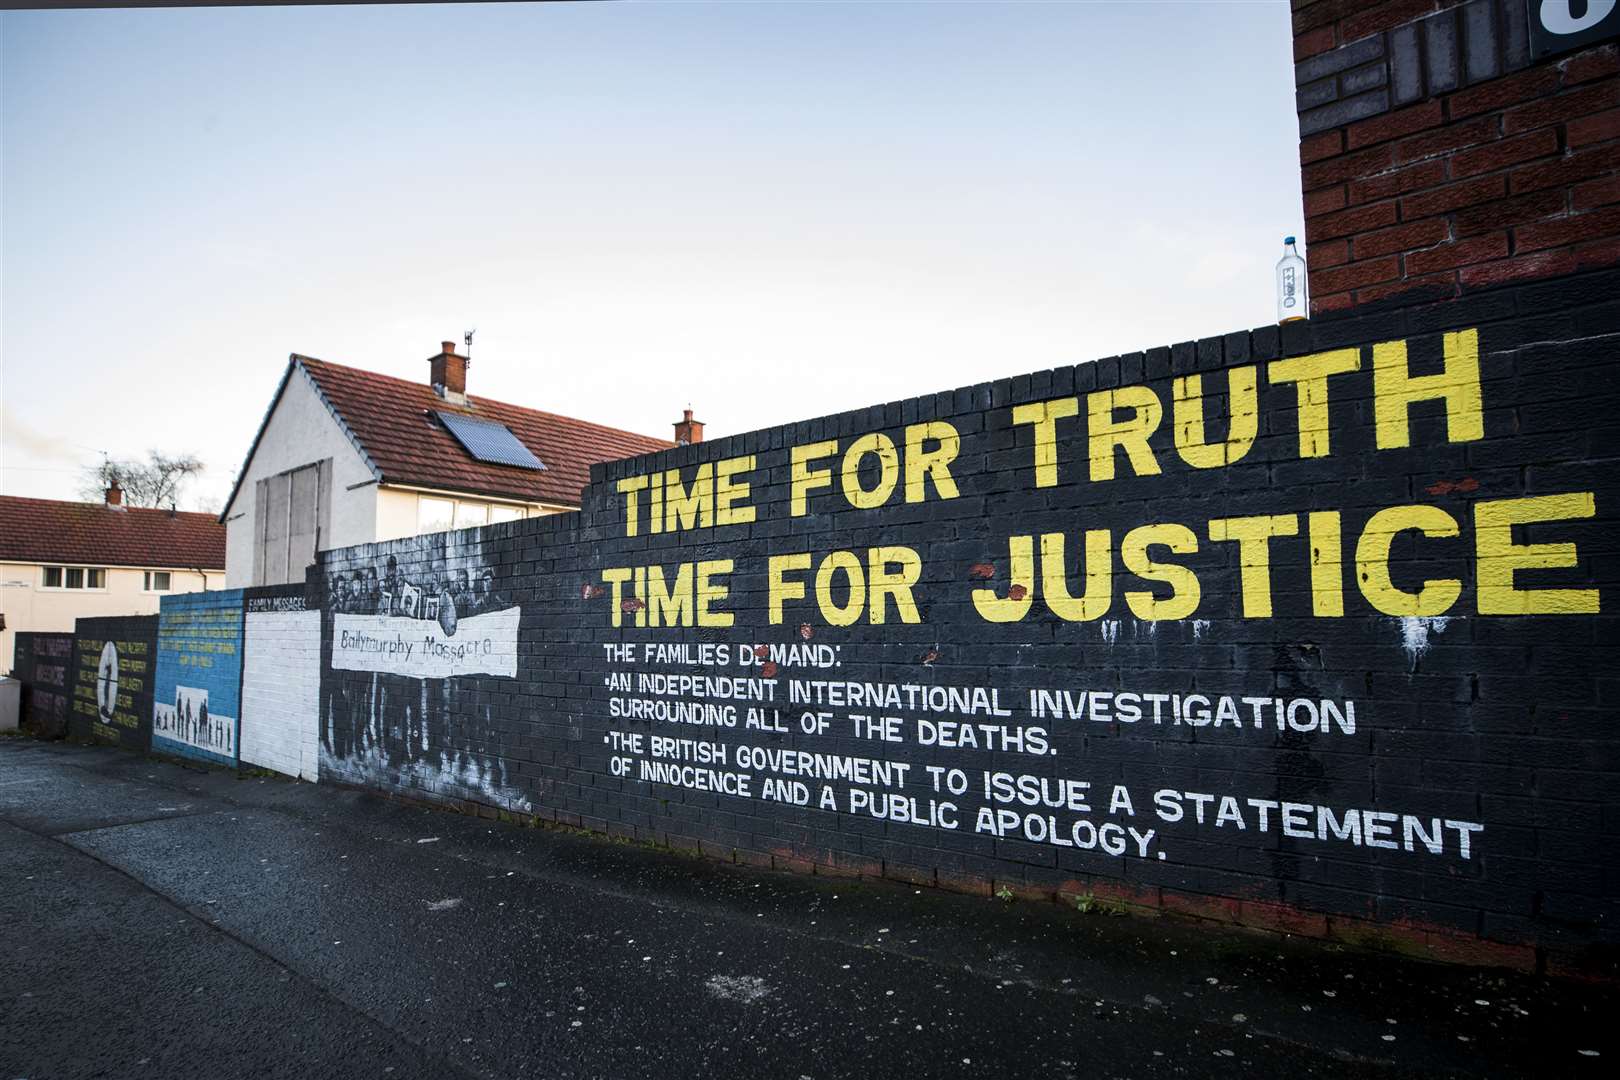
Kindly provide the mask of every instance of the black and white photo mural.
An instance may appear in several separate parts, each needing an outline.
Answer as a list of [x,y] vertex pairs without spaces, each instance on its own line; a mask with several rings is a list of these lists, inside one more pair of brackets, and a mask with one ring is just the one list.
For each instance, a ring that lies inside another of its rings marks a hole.
[[518,636],[521,608],[503,594],[493,560],[483,551],[487,529],[434,534],[324,553],[319,567],[323,606],[320,735],[320,777],[358,785],[477,801],[515,811],[529,811],[530,803],[509,777],[497,711],[510,697],[518,672]]

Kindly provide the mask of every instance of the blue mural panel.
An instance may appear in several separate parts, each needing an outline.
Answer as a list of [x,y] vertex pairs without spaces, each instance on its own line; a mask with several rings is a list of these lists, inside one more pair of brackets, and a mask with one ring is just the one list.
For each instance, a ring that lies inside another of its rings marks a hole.
[[152,748],[156,751],[191,757],[218,764],[238,763],[243,613],[242,591],[238,589],[164,596],[158,622],[156,684],[153,711]]

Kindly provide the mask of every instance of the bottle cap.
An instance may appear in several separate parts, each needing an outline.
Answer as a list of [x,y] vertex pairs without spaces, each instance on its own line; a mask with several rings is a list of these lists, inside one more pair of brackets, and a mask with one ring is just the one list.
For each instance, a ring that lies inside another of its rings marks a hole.
[[1296,243],[1296,238],[1292,236],[1285,237],[1283,243],[1291,245]]

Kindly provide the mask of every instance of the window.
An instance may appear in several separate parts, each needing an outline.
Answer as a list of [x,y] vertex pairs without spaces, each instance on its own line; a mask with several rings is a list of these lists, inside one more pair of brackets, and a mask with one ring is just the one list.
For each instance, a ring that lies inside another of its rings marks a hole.
[[106,570],[102,568],[48,566],[43,568],[43,587],[47,589],[102,590],[106,589]]
[[491,523],[521,519],[524,515],[524,508],[517,506],[492,505],[481,501],[419,495],[417,531],[421,534],[482,526]]
[[258,480],[255,485],[254,514],[255,545],[253,584],[302,583],[307,566],[314,561],[318,550],[327,545],[331,512],[333,459],[329,458]]
[[144,571],[144,591],[151,592],[167,592],[171,590],[171,571]]
[[418,533],[427,533],[444,531],[450,528],[454,518],[455,508],[453,500],[420,496],[418,508]]

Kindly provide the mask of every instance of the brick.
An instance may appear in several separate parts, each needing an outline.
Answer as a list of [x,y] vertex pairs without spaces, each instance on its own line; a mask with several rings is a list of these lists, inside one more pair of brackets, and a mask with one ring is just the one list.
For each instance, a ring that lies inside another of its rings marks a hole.
[[1426,950],[1433,959],[1445,962],[1481,967],[1501,968],[1526,973],[1535,973],[1538,968],[1537,950],[1531,945],[1507,944],[1489,941],[1479,938],[1430,932],[1426,939]]
[[1421,49],[1419,42],[1419,26],[1413,23],[1391,31],[1388,36],[1390,82],[1393,102],[1397,105],[1403,105],[1420,100],[1424,95]]
[[1566,125],[1566,141],[1569,148],[1576,149],[1592,144],[1620,138],[1620,108],[1607,111],[1570,120]]
[[1358,5],[1352,0],[1319,0],[1319,2],[1306,4],[1294,4],[1291,22],[1294,35],[1298,35],[1317,27],[1336,23],[1356,10]]
[[1364,259],[1397,252],[1404,252],[1427,247],[1441,242],[1449,237],[1449,226],[1444,219],[1436,217],[1399,225],[1391,228],[1356,235],[1352,241],[1355,259]]
[[1391,280],[1399,275],[1399,259],[1393,255],[1383,258],[1354,263],[1312,275],[1311,284],[1327,293],[1339,292]]
[[1340,154],[1343,150],[1343,133],[1337,130],[1332,130],[1302,139],[1300,143],[1300,163],[1304,165]]
[[1312,295],[1310,301],[1313,315],[1320,315],[1341,310],[1347,310],[1354,306],[1355,300],[1351,291],[1323,296]]
[[1462,47],[1465,74],[1469,83],[1477,83],[1497,76],[1500,72],[1494,7],[1491,0],[1471,0],[1463,6],[1461,13]]
[[1338,77],[1341,96],[1349,96],[1386,86],[1387,80],[1387,68],[1382,60],[1344,73]]
[[1515,2],[1508,2],[1501,5],[1502,27],[1502,55],[1504,72],[1513,72],[1527,67],[1531,63],[1528,18],[1526,5]]
[[1302,189],[1307,191],[1356,178],[1375,174],[1386,170],[1394,160],[1394,151],[1389,143],[1359,151],[1340,155],[1334,158],[1307,165],[1302,169]]
[[1340,34],[1348,38],[1390,29],[1412,21],[1434,11],[1434,0],[1387,0],[1383,3],[1370,6],[1362,5],[1363,9],[1354,15],[1343,20],[1340,25]]
[[1379,175],[1352,181],[1347,185],[1347,203],[1353,205],[1391,197],[1411,191],[1434,187],[1446,180],[1446,163],[1442,160],[1430,160]]
[[1620,45],[1610,43],[1577,54],[1561,61],[1558,66],[1562,69],[1564,85],[1568,86],[1620,73]]
[[1295,81],[1298,86],[1366,64],[1382,57],[1384,53],[1384,42],[1382,36],[1375,35],[1361,38],[1332,51],[1313,56],[1295,65]]
[[1620,235],[1620,207],[1612,207],[1554,220],[1524,225],[1514,229],[1515,252],[1531,252]]
[[992,895],[992,887],[989,880],[968,875],[958,875],[936,870],[937,886],[946,891],[986,897]]
[[1565,213],[1567,208],[1567,198],[1563,190],[1545,190],[1538,192],[1480,204],[1456,210],[1452,216],[1453,233],[1461,237]]
[[1161,898],[1161,907],[1168,913],[1195,918],[1226,923],[1238,923],[1241,912],[1241,901],[1234,898],[1216,897],[1198,894],[1186,894],[1164,889]]
[[1620,80],[1611,80],[1604,83],[1562,93],[1504,112],[1503,117],[1504,132],[1510,134],[1561,123],[1573,123],[1620,105]]
[[1503,232],[1442,245],[1425,251],[1415,252],[1405,257],[1404,265],[1408,275],[1418,275],[1453,269],[1472,264],[1507,257],[1509,249],[1507,233]]
[[1438,126],[1443,120],[1441,105],[1438,101],[1430,101],[1352,125],[1347,130],[1347,148],[1353,150]]
[[1580,211],[1620,202],[1620,173],[1576,186],[1570,192],[1571,210]]
[[1440,129],[1406,138],[1395,145],[1394,160],[1404,163],[1446,154],[1460,148],[1484,144],[1496,140],[1500,134],[1500,116],[1491,115],[1462,123],[1451,123]]
[[1461,84],[1461,74],[1456,15],[1455,11],[1445,10],[1422,21],[1426,65],[1428,94],[1436,94],[1455,89]]
[[1365,232],[1392,224],[1396,221],[1396,204],[1394,200],[1351,209],[1310,219],[1306,223],[1307,242],[1313,244],[1321,240]]
[[1349,242],[1343,238],[1311,244],[1306,253],[1308,268],[1311,273],[1343,264],[1349,261]]
[[1424,276],[1403,278],[1395,282],[1366,287],[1356,290],[1357,304],[1369,304],[1392,298],[1421,293],[1426,300],[1445,299],[1456,295],[1459,291],[1455,273],[1442,273]]
[[1344,185],[1334,187],[1308,193],[1303,198],[1304,213],[1307,218],[1333,212],[1346,207],[1346,190]]
[[1340,95],[1339,85],[1335,78],[1329,77],[1299,88],[1296,92],[1296,111],[1301,113],[1337,100]]
[[1332,49],[1335,44],[1335,32],[1333,26],[1323,26],[1295,38],[1293,45],[1296,63]]
[[1460,179],[1505,168],[1517,164],[1557,154],[1559,150],[1559,141],[1555,130],[1542,129],[1455,154],[1449,161],[1452,179]]
[[1329,918],[1328,938],[1359,948],[1414,957],[1428,957],[1427,931],[1408,920],[1403,920],[1389,924],[1381,924],[1371,919],[1334,915]]
[[1453,183],[1427,191],[1402,197],[1400,201],[1401,216],[1405,219],[1416,219],[1499,198],[1506,194],[1507,182],[1503,175],[1489,175]]
[[1576,261],[1571,252],[1543,252],[1468,267],[1459,271],[1459,280],[1466,290],[1567,274],[1575,269]]
[[1583,245],[1575,249],[1577,269],[1586,270],[1611,266],[1620,261],[1620,238],[1610,238],[1591,244]]
[[1548,66],[1539,66],[1517,74],[1507,76],[1456,92],[1445,99],[1448,116],[1454,120],[1484,112],[1508,108],[1554,92],[1559,88],[1560,80],[1558,69]]
[[1620,146],[1605,145],[1568,154],[1555,161],[1522,166],[1510,173],[1510,187],[1514,194],[1560,185],[1568,185],[1620,169]]
[[1303,911],[1284,905],[1245,900],[1240,903],[1238,921],[1243,925],[1298,936],[1324,939],[1327,935],[1327,917],[1320,913]]
[[1381,88],[1345,98],[1299,114],[1300,134],[1306,135],[1345,125],[1377,115],[1389,109],[1389,97],[1387,89]]

